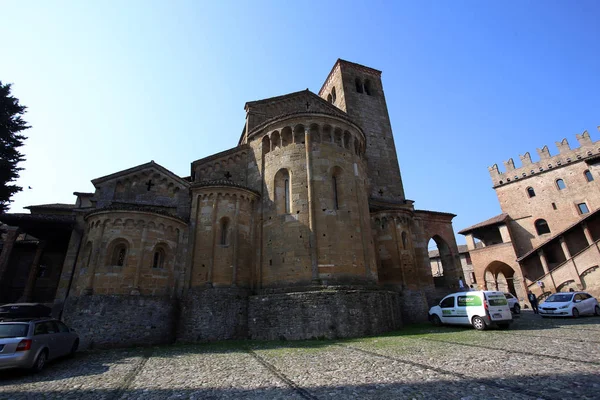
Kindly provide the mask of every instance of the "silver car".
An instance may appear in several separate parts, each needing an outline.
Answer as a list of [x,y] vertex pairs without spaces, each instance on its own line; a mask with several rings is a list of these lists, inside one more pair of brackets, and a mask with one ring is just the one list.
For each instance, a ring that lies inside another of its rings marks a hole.
[[0,369],[23,368],[31,369],[37,372],[42,370],[48,361],[64,356],[74,354],[77,350],[79,343],[79,339],[77,334],[60,321],[48,318],[36,319],[16,319],[0,322]]

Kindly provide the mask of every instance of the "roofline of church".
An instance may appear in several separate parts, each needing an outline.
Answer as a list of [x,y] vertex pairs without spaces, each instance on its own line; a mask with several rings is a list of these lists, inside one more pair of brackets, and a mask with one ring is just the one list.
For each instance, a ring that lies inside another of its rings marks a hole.
[[153,167],[168,175],[172,178],[187,186],[189,183],[171,171],[157,163],[153,159],[150,162],[143,164],[111,174],[94,179],[91,181],[94,186],[96,185],[115,178],[124,175],[132,173],[136,171],[142,170],[148,167]]
[[318,93],[320,97],[325,86],[329,80],[335,69],[339,65],[344,64],[363,71],[373,74],[377,75],[378,77],[382,75],[382,71],[369,67],[359,64],[338,58],[321,87]]

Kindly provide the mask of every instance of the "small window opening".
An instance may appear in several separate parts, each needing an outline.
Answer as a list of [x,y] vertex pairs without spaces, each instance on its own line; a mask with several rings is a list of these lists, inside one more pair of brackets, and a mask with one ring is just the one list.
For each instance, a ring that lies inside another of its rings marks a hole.
[[531,198],[536,196],[534,189],[532,187],[528,187],[527,190],[528,196]]
[[557,181],[556,179],[556,184],[558,189],[561,190],[565,189],[567,187],[562,179],[558,179]]
[[157,249],[154,253],[153,259],[153,263],[152,267],[156,269],[165,267],[164,266],[164,260],[165,256],[164,255],[164,251],[161,249]]
[[585,214],[589,213],[589,210],[586,204],[587,203],[578,203],[577,206],[579,210],[580,214]]
[[407,236],[406,232],[402,232],[401,238],[402,242],[402,246],[406,251],[407,247]]
[[119,266],[119,267],[123,266],[126,258],[127,249],[125,244],[120,244],[115,247],[115,248],[113,252],[111,263],[113,265]]
[[556,202],[555,204],[553,201],[552,206],[554,210],[557,210]]
[[290,202],[289,195],[290,197],[289,188],[289,179],[285,179],[284,184],[284,195],[285,209],[285,213],[290,213]]
[[544,219],[540,219],[536,221],[535,220],[535,225],[536,231],[538,235],[546,234],[551,232],[549,227],[547,223]]
[[587,169],[584,173],[585,176],[587,181],[590,182],[594,180],[594,179],[590,171],[588,170]]
[[370,82],[369,80],[366,80],[364,84],[364,89],[366,94],[370,96],[372,93],[371,89]]
[[337,181],[337,177],[335,176],[333,176],[332,180],[333,186],[334,204],[334,208],[335,210],[339,210],[338,196]]
[[336,90],[334,86],[332,89],[331,95],[332,97],[332,102],[335,103],[336,101]]
[[355,81],[356,91],[359,93],[363,93],[363,86],[361,80],[358,78],[356,78]]
[[333,101],[332,96],[330,93],[327,97],[327,101],[330,103],[334,102]]
[[221,235],[220,244],[223,245],[227,245],[228,243],[228,239],[229,221],[226,217],[221,220]]

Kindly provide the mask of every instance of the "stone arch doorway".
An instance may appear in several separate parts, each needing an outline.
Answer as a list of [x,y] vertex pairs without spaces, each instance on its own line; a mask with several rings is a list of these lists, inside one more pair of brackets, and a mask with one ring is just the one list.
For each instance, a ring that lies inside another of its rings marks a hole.
[[454,267],[454,257],[450,248],[450,247],[444,239],[438,235],[433,235],[428,241],[428,249],[430,253],[430,261],[434,283],[436,287],[446,287],[451,285],[455,282],[452,282]]
[[484,273],[485,287],[488,290],[494,290],[512,293],[514,296],[519,297],[518,292],[517,294],[518,283],[515,278],[515,270],[506,263],[499,261],[492,261],[486,268]]

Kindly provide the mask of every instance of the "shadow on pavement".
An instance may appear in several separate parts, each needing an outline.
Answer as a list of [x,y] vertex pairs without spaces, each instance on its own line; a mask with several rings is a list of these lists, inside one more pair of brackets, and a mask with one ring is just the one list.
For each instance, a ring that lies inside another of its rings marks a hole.
[[498,398],[503,399],[537,399],[550,400],[566,398],[589,399],[597,399],[600,386],[600,376],[596,374],[568,374],[563,375],[547,375],[523,376],[516,378],[475,379],[450,377],[446,379],[411,383],[381,383],[361,385],[339,385],[308,387],[301,387],[292,383],[282,388],[262,387],[258,389],[228,388],[216,388],[204,387],[180,389],[145,389],[85,390],[65,390],[41,393],[28,390],[26,385],[20,390],[0,393],[0,398],[19,399],[60,399],[64,398],[97,399],[248,399],[407,399],[459,399],[468,400]]

